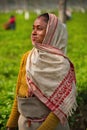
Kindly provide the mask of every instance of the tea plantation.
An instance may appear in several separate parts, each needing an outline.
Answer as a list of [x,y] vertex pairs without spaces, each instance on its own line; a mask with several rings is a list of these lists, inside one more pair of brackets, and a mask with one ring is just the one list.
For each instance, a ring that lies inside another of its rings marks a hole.
[[[0,130],[5,130],[5,126],[11,110],[13,101],[14,100],[15,90],[18,72],[19,71],[20,61],[23,54],[27,51],[32,49],[32,46],[30,38],[32,27],[33,22],[37,15],[35,13],[31,12],[30,11],[30,16],[29,20],[25,20],[24,18],[24,14],[16,14],[15,12],[16,20],[16,29],[14,30],[4,30],[3,25],[6,21],[7,22],[12,12],[8,13],[0,13]],[[77,86],[78,95],[77,99],[79,106],[83,106],[83,105],[87,104],[87,12],[83,13],[79,12],[73,12],[71,20],[67,21],[68,38],[67,51],[67,55],[71,60],[74,64],[76,72]],[[78,109],[78,113],[70,118],[70,124],[72,128],[74,125],[74,123],[80,124],[80,120],[78,121],[76,120],[78,116],[81,116],[79,111]],[[85,124],[83,125],[86,127],[87,127]]]

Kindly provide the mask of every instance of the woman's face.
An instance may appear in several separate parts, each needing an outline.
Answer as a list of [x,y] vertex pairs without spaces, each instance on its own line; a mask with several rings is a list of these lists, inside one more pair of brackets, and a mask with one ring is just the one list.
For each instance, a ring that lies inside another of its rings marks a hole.
[[34,21],[33,28],[31,36],[31,39],[33,44],[38,43],[42,43],[45,36],[46,32],[47,23],[45,22],[43,17],[39,17],[41,18],[38,18]]

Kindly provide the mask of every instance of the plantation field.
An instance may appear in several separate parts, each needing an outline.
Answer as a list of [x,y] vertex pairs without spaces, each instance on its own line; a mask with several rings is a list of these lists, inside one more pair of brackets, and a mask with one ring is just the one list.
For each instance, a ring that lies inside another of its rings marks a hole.
[[[4,30],[3,25],[9,18],[12,13],[0,13],[0,129],[3,130],[5,129],[5,125],[8,118],[9,114],[10,113],[14,97],[15,92],[15,88],[17,79],[18,71],[19,71],[20,61],[22,56],[26,51],[31,50],[32,46],[30,38],[32,27],[33,22],[37,15],[35,13],[31,12],[30,15],[30,19],[26,21],[24,18],[24,14],[15,14],[16,16],[16,30]],[[66,23],[67,25],[68,35],[67,54],[68,56],[74,64],[76,72],[77,83],[77,87],[78,93],[84,92],[84,94],[79,96],[78,98],[78,102],[79,104],[85,101],[83,100],[86,100],[87,101],[87,77],[87,21],[86,23],[87,17],[87,12],[83,14],[84,13],[78,12],[73,12],[72,17],[72,19]]]

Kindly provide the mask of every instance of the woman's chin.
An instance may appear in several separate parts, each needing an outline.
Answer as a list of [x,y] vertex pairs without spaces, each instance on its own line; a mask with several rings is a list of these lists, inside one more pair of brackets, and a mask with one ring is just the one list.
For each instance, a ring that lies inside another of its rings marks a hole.
[[32,43],[34,46],[36,42],[32,41]]

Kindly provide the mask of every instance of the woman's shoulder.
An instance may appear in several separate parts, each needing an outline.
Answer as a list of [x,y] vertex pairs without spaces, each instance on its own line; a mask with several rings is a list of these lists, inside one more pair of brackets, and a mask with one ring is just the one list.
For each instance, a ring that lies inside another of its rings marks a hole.
[[22,61],[21,59],[22,64],[25,63],[26,63],[27,58],[30,52],[31,51],[28,51],[22,55]]
[[26,57],[29,55],[30,51],[28,51],[22,55],[22,59],[28,58]]

